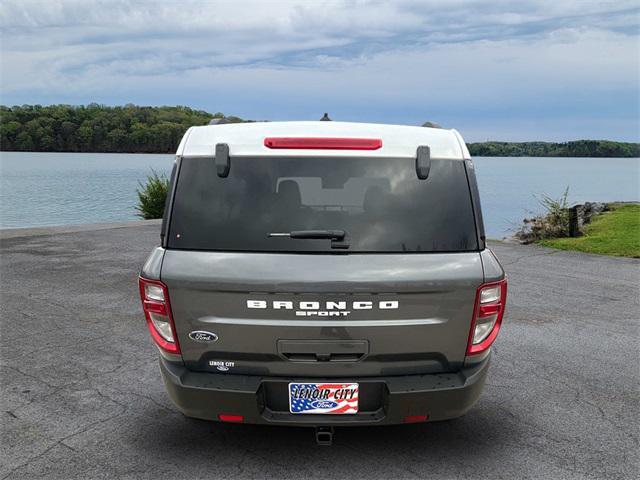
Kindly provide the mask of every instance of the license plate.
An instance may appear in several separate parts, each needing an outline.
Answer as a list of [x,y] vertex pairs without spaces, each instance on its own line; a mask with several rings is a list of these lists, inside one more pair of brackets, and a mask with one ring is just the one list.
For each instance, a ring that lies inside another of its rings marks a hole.
[[356,414],[358,411],[358,403],[359,385],[356,383],[343,383],[339,384],[331,383],[289,383],[289,400],[290,412],[294,414]]

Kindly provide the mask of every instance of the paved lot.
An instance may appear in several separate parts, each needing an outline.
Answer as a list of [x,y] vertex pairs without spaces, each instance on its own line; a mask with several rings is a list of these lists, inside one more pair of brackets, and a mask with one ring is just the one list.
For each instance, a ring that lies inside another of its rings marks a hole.
[[156,355],[143,322],[135,285],[138,267],[158,239],[158,225],[141,226],[1,240],[1,425],[0,478],[152,478],[342,478],[637,478],[639,466],[639,309],[640,262],[501,244],[493,246],[510,275],[510,295],[506,323],[497,344],[487,387],[478,405],[466,416],[455,421],[408,426],[337,430],[333,448],[316,447],[310,429],[223,425],[186,419],[173,409],[160,381]]

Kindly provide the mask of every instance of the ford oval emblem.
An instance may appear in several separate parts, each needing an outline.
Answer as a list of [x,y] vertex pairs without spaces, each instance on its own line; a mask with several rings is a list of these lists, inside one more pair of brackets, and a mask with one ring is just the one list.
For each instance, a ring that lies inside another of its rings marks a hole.
[[311,407],[317,409],[329,409],[337,407],[338,405],[337,403],[332,401],[326,400],[319,400],[312,402]]
[[206,331],[193,331],[189,333],[189,338],[194,341],[203,343],[214,342],[218,340],[218,335],[214,333]]

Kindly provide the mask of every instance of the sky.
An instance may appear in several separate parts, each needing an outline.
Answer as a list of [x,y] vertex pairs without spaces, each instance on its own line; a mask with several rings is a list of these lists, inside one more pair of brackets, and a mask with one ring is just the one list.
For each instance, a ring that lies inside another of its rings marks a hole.
[[175,1],[3,0],[0,4],[0,103],[5,105],[38,104],[100,104],[179,105],[257,120],[315,120],[327,111],[333,120],[419,125],[428,120],[460,131],[467,141],[501,140],[510,141],[542,140],[563,141],[587,138],[640,141],[640,5],[636,0],[596,1],[546,0],[424,1]]

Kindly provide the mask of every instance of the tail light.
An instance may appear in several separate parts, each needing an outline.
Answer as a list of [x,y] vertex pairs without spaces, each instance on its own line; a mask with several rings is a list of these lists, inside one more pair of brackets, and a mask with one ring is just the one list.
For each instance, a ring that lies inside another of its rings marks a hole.
[[317,137],[269,137],[264,139],[264,146],[271,149],[317,149],[340,150],[376,150],[382,147],[382,139],[360,138],[339,138]]
[[160,281],[146,279],[139,276],[139,286],[143,309],[152,338],[159,347],[169,353],[176,354],[180,354],[180,349],[172,316],[170,307],[168,290],[165,284]]
[[507,292],[507,281],[505,279],[501,281],[482,285],[477,290],[474,312],[469,337],[467,351],[467,355],[472,355],[481,353],[487,350],[492,344],[496,338],[499,332],[504,312]]

